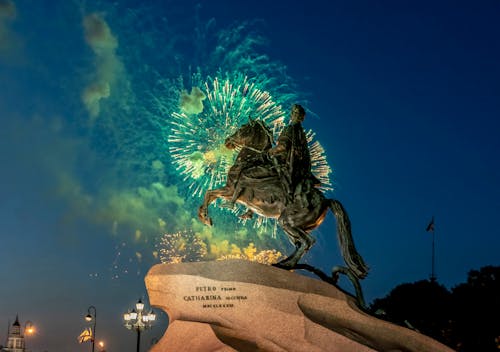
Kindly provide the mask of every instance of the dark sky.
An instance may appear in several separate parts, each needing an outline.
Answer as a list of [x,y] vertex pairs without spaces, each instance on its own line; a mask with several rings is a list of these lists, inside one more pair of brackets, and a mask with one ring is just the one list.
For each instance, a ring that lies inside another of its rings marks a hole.
[[[121,326],[121,316],[139,297],[148,300],[143,277],[155,260],[149,258],[158,237],[153,222],[162,217],[173,230],[183,216],[195,218],[195,208],[184,213],[178,208],[179,201],[197,202],[181,192],[183,179],[166,172],[160,189],[152,187],[152,171],[144,169],[141,157],[168,161],[168,149],[161,137],[170,116],[154,116],[151,97],[160,77],[174,79],[177,74],[199,65],[207,75],[215,75],[217,64],[206,59],[225,29],[247,22],[240,37],[266,39],[257,50],[283,70],[271,69],[265,74],[284,72],[293,81],[297,99],[309,110],[304,126],[313,130],[326,152],[335,189],[327,195],[341,201],[350,214],[357,248],[372,270],[362,284],[368,302],[387,294],[397,284],[429,278],[431,267],[431,234],[424,231],[431,217],[435,216],[436,272],[439,282],[450,288],[466,279],[467,271],[487,265],[500,265],[500,233],[495,224],[499,208],[500,92],[500,3],[496,1],[421,1],[412,3],[397,1],[209,1],[198,6],[192,1],[147,2],[67,1],[43,2],[0,0],[0,283],[0,345],[6,337],[7,325],[18,313],[22,324],[33,320],[39,332],[26,342],[32,351],[86,351],[90,346],[77,344],[76,337],[85,327],[83,319],[89,305],[98,307],[97,340],[104,339],[110,351],[124,351],[135,345],[135,336]],[[332,216],[314,234],[318,241],[305,260],[327,271],[340,262]],[[106,22],[118,45],[94,51],[84,37],[84,17],[95,13]],[[112,92],[97,103],[99,111],[82,101],[82,93],[95,79],[109,83]],[[144,348],[161,335],[167,321],[164,315],[158,327],[144,335]],[[280,82],[264,87],[272,91]]]

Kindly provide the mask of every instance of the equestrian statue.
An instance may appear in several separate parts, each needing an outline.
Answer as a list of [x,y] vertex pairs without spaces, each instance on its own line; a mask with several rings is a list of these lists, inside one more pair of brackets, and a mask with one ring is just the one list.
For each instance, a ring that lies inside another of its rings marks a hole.
[[[228,172],[226,185],[220,188],[207,191],[198,212],[199,220],[208,225],[212,225],[212,221],[208,214],[208,206],[218,198],[222,198],[231,206],[238,202],[249,210],[239,217],[250,218],[255,214],[268,218],[277,219],[279,225],[288,236],[295,248],[292,254],[274,265],[286,269],[305,269],[313,272],[326,281],[336,285],[339,273],[346,274],[355,287],[359,304],[364,308],[364,303],[359,280],[365,278],[369,269],[356,249],[352,237],[350,220],[340,201],[326,198],[318,188],[320,182],[311,172],[311,160],[306,135],[302,127],[302,122],[305,117],[305,110],[301,105],[293,104],[290,115],[290,124],[284,128],[277,141],[277,145],[273,148],[273,136],[271,130],[261,121],[251,119],[225,140],[226,148],[233,149],[238,147],[240,151],[233,165]],[[299,264],[300,259],[316,242],[310,233],[322,223],[329,209],[333,212],[336,219],[338,240],[346,267],[338,266],[333,268],[331,277],[307,264]]]

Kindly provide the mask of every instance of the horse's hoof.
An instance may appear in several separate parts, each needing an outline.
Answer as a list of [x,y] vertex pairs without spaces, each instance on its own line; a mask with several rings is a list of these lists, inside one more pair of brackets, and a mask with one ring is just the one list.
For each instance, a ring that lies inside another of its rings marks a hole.
[[204,207],[202,206],[200,206],[198,210],[198,217],[199,219],[202,223],[207,224],[207,217],[209,220],[208,216],[208,213]]
[[295,265],[292,265],[288,262],[286,262],[282,261],[271,265],[273,266],[282,269],[288,270],[292,270],[294,266]]
[[253,217],[253,212],[250,210],[245,213],[239,216],[239,218],[243,220],[252,219]]
[[213,225],[212,219],[209,217],[204,217],[199,219],[201,220],[201,221],[204,225],[211,226]]
[[339,272],[334,272],[333,271],[332,276],[331,278],[333,283],[336,284],[338,283],[339,277]]
[[272,266],[282,269],[287,269],[286,266],[285,266],[278,262],[279,263],[275,263],[270,266]]

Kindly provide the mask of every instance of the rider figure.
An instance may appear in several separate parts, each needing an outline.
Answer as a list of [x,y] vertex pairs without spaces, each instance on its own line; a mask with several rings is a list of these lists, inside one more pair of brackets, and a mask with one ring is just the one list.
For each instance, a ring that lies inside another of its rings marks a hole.
[[[293,202],[296,198],[296,196],[307,192],[311,186],[315,187],[320,186],[321,182],[311,173],[311,159],[306,135],[301,124],[304,119],[306,114],[304,108],[298,104],[294,104],[291,109],[290,118],[290,124],[283,129],[278,139],[276,147],[269,149],[268,154],[271,158],[282,183],[286,196],[289,202]],[[243,170],[240,164],[239,168],[234,165],[229,172],[235,174],[232,178],[228,176],[228,179],[235,179],[234,184],[235,190],[228,206],[232,207],[243,190],[243,188],[238,184]],[[243,218],[249,218],[253,215],[250,210],[241,216]]]
[[311,173],[311,159],[306,135],[302,126],[302,121],[304,121],[306,113],[304,108],[298,104],[294,104],[291,109],[290,118],[290,124],[283,129],[278,139],[276,147],[270,149],[268,153],[272,158],[276,168],[280,177],[289,201],[293,201],[296,194],[300,194],[303,190],[303,186],[309,187],[314,186],[318,186],[322,183]]

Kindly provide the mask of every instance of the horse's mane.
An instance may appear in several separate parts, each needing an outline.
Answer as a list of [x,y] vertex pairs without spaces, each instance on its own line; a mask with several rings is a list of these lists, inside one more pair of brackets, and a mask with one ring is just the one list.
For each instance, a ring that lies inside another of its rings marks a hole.
[[272,131],[263,120],[257,119],[253,119],[250,117],[248,122],[252,127],[256,125],[257,124],[261,126],[264,130],[268,136],[272,145],[274,142],[274,137]]

